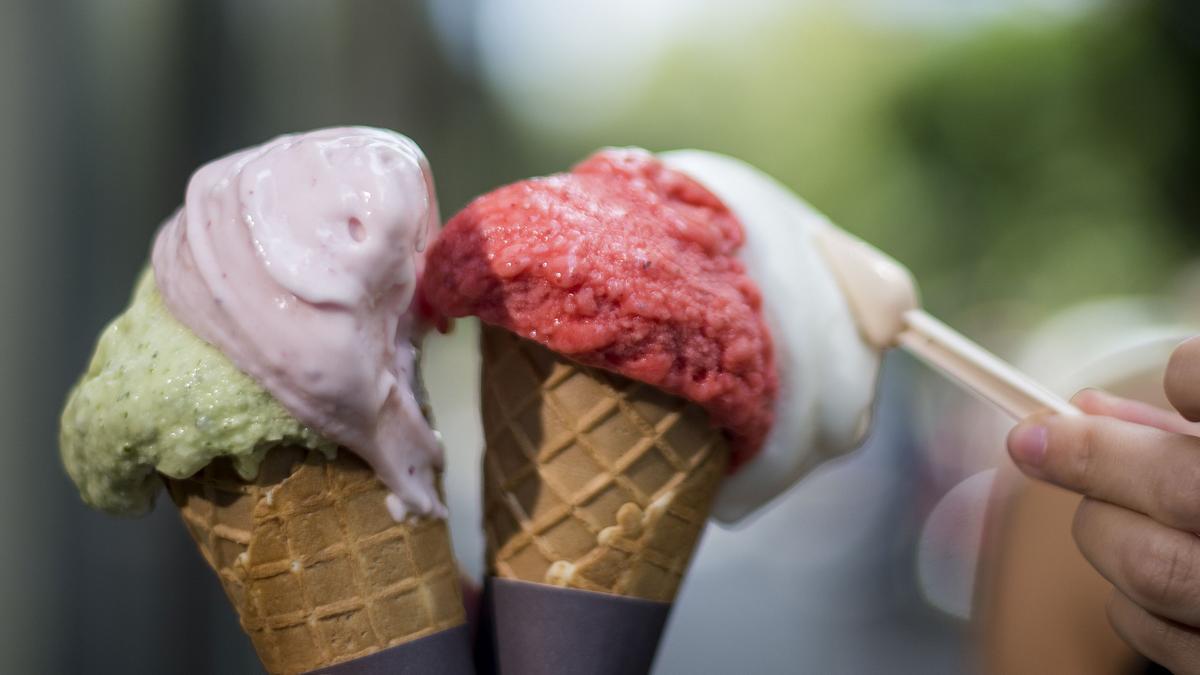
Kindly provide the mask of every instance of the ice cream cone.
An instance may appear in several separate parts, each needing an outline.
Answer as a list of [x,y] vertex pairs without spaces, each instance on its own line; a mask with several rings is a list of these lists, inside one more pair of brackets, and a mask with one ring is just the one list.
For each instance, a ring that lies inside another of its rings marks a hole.
[[484,504],[489,568],[497,577],[665,602],[673,601],[705,524],[730,453],[724,437],[699,407],[649,386],[577,363],[502,329],[484,326],[483,335],[482,413],[487,447],[484,462]]
[[430,518],[395,522],[384,505],[388,491],[361,459],[342,450],[332,462],[320,454],[295,447],[269,452],[255,481],[242,480],[227,461],[219,460],[187,480],[168,479],[169,491],[203,556],[215,570],[267,670],[273,673],[302,673],[365,657],[461,626],[465,620],[457,569],[445,520]]

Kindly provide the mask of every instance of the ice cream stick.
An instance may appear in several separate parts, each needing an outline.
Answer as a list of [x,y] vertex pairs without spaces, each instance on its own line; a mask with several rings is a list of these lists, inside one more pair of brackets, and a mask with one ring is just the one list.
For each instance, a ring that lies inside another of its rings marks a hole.
[[959,384],[1018,418],[1043,410],[1072,415],[1080,414],[1077,409],[1013,367],[922,310],[915,282],[907,269],[871,245],[830,224],[823,224],[814,231],[816,242],[846,296],[864,339],[881,349],[901,346]]
[[1017,419],[1042,411],[1049,411],[1065,415],[1081,414],[1079,410],[1023,373],[965,337],[923,310],[915,309],[905,313],[906,329],[897,337],[901,347],[969,390],[994,404]]

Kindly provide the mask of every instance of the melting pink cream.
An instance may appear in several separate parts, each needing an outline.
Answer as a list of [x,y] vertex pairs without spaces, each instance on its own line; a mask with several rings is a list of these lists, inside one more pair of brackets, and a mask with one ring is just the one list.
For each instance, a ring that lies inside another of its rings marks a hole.
[[439,221],[431,174],[422,152],[410,139],[390,131],[367,128],[335,128],[282,137],[209,163],[193,174],[183,207],[162,226],[152,254],[156,280],[168,308],[182,322],[256,380],[301,421],[365,459],[391,491],[387,504],[395,520],[417,515],[445,517],[445,510],[435,490],[434,472],[442,466],[442,447],[426,420],[414,392],[418,322],[410,310],[418,277],[424,265],[424,244]]

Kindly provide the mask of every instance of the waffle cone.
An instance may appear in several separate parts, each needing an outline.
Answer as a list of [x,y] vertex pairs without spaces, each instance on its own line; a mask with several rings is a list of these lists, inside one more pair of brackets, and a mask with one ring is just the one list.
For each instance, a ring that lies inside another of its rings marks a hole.
[[500,577],[668,602],[673,600],[707,520],[730,453],[725,439],[699,407],[644,384],[573,362],[541,346],[500,329],[485,326],[482,335],[483,367],[481,400],[486,444],[484,463],[484,506],[489,572]]
[[169,491],[202,555],[214,569],[266,669],[273,673],[300,673],[358,658],[462,624],[465,620],[457,569],[445,521],[436,518],[394,522],[385,505],[387,490],[363,461],[344,450],[331,462],[320,454],[295,447],[269,452],[255,481],[242,480],[227,461],[218,461],[187,480],[168,479]]

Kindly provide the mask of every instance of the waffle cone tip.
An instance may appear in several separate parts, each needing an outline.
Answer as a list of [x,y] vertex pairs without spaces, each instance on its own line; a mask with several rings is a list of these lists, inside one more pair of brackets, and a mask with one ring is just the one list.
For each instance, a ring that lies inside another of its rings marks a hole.
[[255,481],[243,481],[226,462],[216,462],[191,478],[167,480],[170,493],[205,560],[213,567],[266,669],[273,673],[305,672],[359,658],[457,626],[465,622],[457,565],[452,554],[446,523],[439,519],[392,520],[385,502],[387,490],[363,461],[343,450],[332,460],[297,447],[269,452]]

